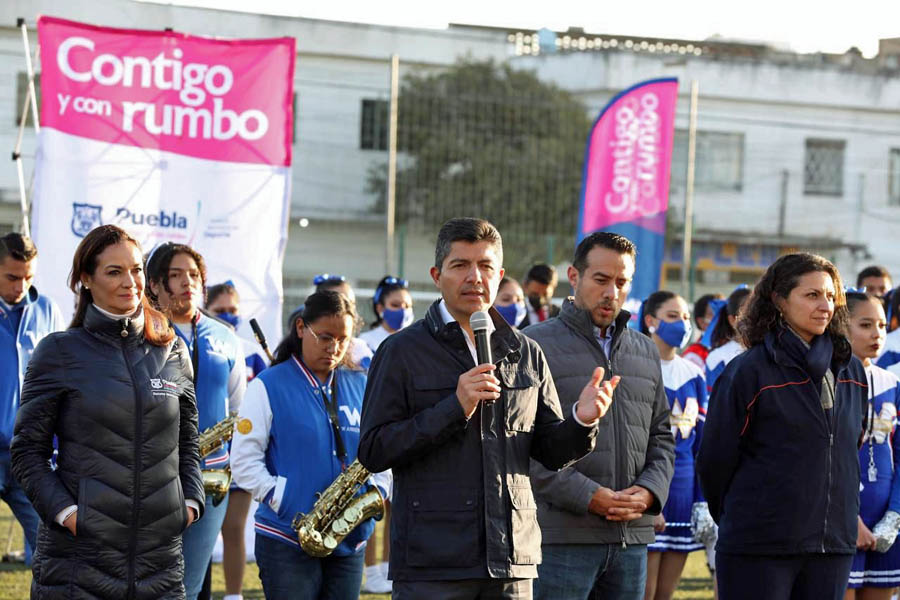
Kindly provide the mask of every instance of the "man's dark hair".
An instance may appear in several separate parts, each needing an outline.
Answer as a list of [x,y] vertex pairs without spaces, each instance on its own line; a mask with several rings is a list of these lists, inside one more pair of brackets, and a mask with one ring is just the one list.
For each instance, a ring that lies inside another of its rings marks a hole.
[[32,241],[29,237],[17,232],[11,232],[0,238],[0,261],[6,260],[7,255],[18,261],[27,262],[33,259],[37,256],[37,250]]
[[593,233],[583,239],[578,245],[575,251],[574,257],[572,263],[581,276],[587,266],[587,255],[595,247],[603,247],[614,251],[620,254],[628,254],[634,259],[637,253],[635,245],[627,238],[618,234],[603,231]]
[[450,253],[452,243],[458,241],[473,243],[484,241],[490,242],[496,248],[499,261],[502,266],[503,252],[501,235],[494,225],[483,219],[463,217],[451,219],[444,223],[438,234],[435,252],[435,267],[440,271],[444,261]]
[[535,281],[541,284],[555,287],[557,285],[558,281],[556,269],[552,266],[544,263],[539,263],[532,266],[528,271],[524,279],[524,283],[526,286],[528,282]]
[[883,277],[890,280],[892,279],[888,271],[885,267],[878,265],[871,265],[861,270],[857,276],[857,287],[861,287],[864,279],[871,277]]

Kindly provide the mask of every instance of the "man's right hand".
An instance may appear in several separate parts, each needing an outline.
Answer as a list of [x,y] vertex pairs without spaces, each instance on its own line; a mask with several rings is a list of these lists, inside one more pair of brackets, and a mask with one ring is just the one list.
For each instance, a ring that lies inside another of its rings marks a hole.
[[73,536],[77,536],[77,510],[68,516],[63,523],[63,526],[67,528],[71,532]]
[[641,517],[648,508],[646,504],[642,502],[634,500],[633,496],[614,491],[605,487],[599,487],[590,500],[588,511],[601,516],[615,515],[616,520],[625,521],[635,520]]
[[492,373],[497,367],[493,364],[481,364],[460,375],[456,392],[457,397],[467,419],[471,417],[480,402],[484,400],[498,400],[500,396],[500,382]]

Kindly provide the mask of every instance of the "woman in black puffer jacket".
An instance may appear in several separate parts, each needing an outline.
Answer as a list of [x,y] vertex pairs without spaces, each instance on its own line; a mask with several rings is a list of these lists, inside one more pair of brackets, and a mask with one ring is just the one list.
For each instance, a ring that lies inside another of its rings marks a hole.
[[[204,501],[197,442],[197,416],[189,357],[162,315],[150,309],[143,295],[144,280],[141,251],[136,241],[120,228],[109,225],[96,228],[84,238],[75,253],[70,286],[79,296],[77,312],[69,329],[41,340],[28,367],[11,447],[13,470],[42,519],[33,564],[32,598],[160,600],[184,598],[181,532],[200,515]],[[54,435],[58,440],[57,470],[50,467]]]

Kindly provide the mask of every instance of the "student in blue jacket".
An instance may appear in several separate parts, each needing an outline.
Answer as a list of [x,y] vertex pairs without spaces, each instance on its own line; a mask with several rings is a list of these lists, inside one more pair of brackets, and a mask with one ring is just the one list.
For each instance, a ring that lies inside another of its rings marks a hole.
[[847,301],[850,312],[850,340],[854,355],[864,363],[869,385],[867,420],[859,455],[860,475],[860,510],[858,520],[857,552],[852,566],[845,600],[890,600],[892,589],[900,584],[900,544],[894,544],[900,524],[900,477],[896,471],[900,456],[900,430],[897,426],[898,410],[900,406],[900,379],[892,373],[872,363],[884,345],[886,333],[886,318],[880,299],[858,291],[847,291]]
[[[168,316],[178,337],[184,342],[191,358],[200,433],[222,421],[239,407],[247,382],[242,347],[231,326],[202,312],[207,273],[204,258],[191,247],[183,244],[167,242],[158,246],[147,256],[146,265],[148,298]],[[217,537],[224,521],[229,499],[228,494],[218,502],[207,493],[203,519],[183,535],[186,600],[197,600],[200,596]],[[201,470],[229,469],[229,453],[226,445],[202,459]]]
[[706,382],[699,367],[675,353],[687,345],[691,337],[690,312],[685,300],[672,292],[661,290],[650,295],[641,307],[640,320],[641,332],[649,336],[659,350],[663,381],[671,412],[670,422],[675,442],[675,468],[669,491],[668,499],[661,514],[655,519],[656,541],[648,546],[647,576],[645,600],[667,600],[672,598],[677,587],[689,552],[703,549],[703,544],[695,541],[691,529],[691,520],[694,507],[703,501],[695,475],[694,458],[698,447],[707,410]]
[[[309,513],[317,499],[317,494],[325,490],[356,457],[359,440],[359,430],[366,376],[349,361],[348,352],[357,318],[354,306],[344,295],[331,291],[316,292],[307,298],[302,316],[278,347],[272,365],[250,383],[241,408],[232,449],[232,465],[235,482],[261,502],[255,516],[255,554],[266,598],[356,600],[359,595],[364,563],[364,548],[375,526],[371,518],[352,531],[328,558],[309,557],[301,548],[291,523],[297,513]],[[378,487],[383,496],[389,495],[389,483],[383,480]],[[338,432],[330,420],[336,418]]]
[[757,283],[737,328],[747,351],[730,363],[714,386],[696,467],[710,511],[719,526],[716,562],[719,591],[721,600],[842,599],[856,549],[859,506],[859,468],[858,449],[866,407],[868,386],[864,367],[853,355],[847,338],[848,312],[840,276],[833,264],[818,255],[799,253],[779,257]]

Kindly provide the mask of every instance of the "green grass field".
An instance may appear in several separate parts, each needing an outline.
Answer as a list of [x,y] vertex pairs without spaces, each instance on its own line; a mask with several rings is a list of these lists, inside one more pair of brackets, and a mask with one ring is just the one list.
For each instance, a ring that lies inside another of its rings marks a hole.
[[[679,589],[675,597],[680,600],[704,600],[712,598],[712,586],[702,553],[695,552],[689,558]],[[22,564],[0,563],[0,600],[22,600],[28,598],[32,572]],[[0,556],[6,552],[7,534],[10,530],[10,523],[13,523],[11,549],[20,551],[23,547],[22,529],[15,523],[11,513],[5,503],[0,502]],[[251,562],[247,567],[244,579],[244,596],[247,600],[264,598],[256,566]],[[213,569],[213,597],[220,600],[224,593],[224,578],[221,565],[216,564]],[[389,595],[376,595],[362,594],[359,598],[367,600],[388,600]]]

